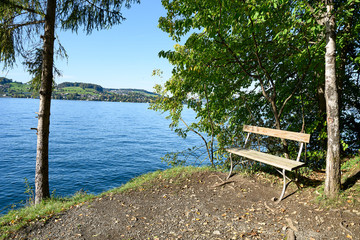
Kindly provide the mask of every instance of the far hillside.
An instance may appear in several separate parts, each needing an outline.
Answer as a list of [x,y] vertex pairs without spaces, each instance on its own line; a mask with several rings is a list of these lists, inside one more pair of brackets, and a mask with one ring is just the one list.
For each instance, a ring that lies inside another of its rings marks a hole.
[[[127,102],[150,102],[156,98],[157,94],[145,90],[139,89],[124,89],[104,88],[100,85],[89,83],[73,82],[65,82],[59,84],[55,86],[52,95],[53,99],[75,100],[98,101]],[[14,81],[10,79],[4,77],[0,77],[0,96],[3,97],[28,98],[38,98],[38,93],[31,90],[31,86],[27,83],[23,83]]]

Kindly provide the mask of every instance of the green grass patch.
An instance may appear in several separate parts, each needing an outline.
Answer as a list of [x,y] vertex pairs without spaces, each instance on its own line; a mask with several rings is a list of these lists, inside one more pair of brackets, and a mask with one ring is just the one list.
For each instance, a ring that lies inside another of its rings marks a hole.
[[22,227],[34,221],[46,221],[55,214],[63,211],[68,209],[73,206],[90,200],[94,198],[94,195],[90,195],[83,192],[80,192],[71,197],[60,198],[58,197],[45,200],[39,204],[35,205],[31,205],[18,209],[9,211],[8,213],[0,218],[0,239],[4,239],[8,237],[12,233],[18,230]]
[[85,88],[85,89],[78,87],[67,87],[63,88],[59,91],[60,90],[56,90],[55,92],[60,92],[71,93],[82,94],[87,95],[85,94],[91,95],[98,94],[98,93],[95,89]]
[[360,156],[359,156],[349,159],[346,160],[342,163],[341,168],[342,171],[350,171],[355,169],[359,169],[360,167]]
[[355,157],[351,158],[344,161],[341,166],[342,176],[341,182],[342,188],[339,194],[336,198],[329,198],[325,196],[324,191],[324,184],[317,188],[318,197],[316,198],[316,202],[324,207],[343,207],[360,208],[360,186],[359,182],[360,176],[360,156]]
[[13,83],[10,83],[10,90],[13,90],[17,92],[26,92],[30,91],[30,87],[28,85],[20,83],[15,82],[11,82]]
[[153,93],[149,93],[144,91],[139,90],[135,90],[132,92],[137,93],[138,93],[148,97],[157,97],[157,95]]
[[162,171],[159,170],[154,172],[148,173],[134,178],[122,186],[103,193],[101,196],[109,194],[125,192],[131,190],[145,189],[150,187],[157,183],[158,180],[167,180],[179,178],[183,178],[187,177],[196,172],[214,171],[212,168],[207,166],[203,167],[185,166],[187,167],[179,166],[180,167],[175,167]]

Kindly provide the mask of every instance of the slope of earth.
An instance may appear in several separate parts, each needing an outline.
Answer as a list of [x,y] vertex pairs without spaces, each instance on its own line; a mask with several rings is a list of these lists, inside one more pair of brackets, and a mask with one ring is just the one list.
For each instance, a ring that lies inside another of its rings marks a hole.
[[310,202],[314,197],[313,190],[309,188],[299,191],[293,183],[287,191],[287,197],[279,203],[273,202],[272,198],[279,195],[281,191],[281,184],[272,184],[260,177],[255,178],[236,175],[224,182],[226,174],[217,172],[196,172],[189,176],[169,179],[158,177],[156,181],[143,188],[127,191],[123,193],[113,193],[77,206],[51,218],[45,222],[34,222],[11,237],[18,239],[285,239],[350,239],[360,239],[360,212],[356,209],[323,209]]

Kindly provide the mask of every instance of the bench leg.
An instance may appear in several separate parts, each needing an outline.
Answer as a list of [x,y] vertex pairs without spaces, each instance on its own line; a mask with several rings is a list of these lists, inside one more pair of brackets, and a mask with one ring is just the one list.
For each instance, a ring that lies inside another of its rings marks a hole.
[[298,172],[298,169],[296,169],[295,172],[295,184],[296,184],[298,189],[301,189],[301,184],[300,186],[299,179],[300,177],[298,176],[300,176]]
[[283,189],[279,199],[278,202],[280,202],[284,196],[286,189],[288,185],[291,181],[291,180],[287,183],[286,184],[286,179],[288,179],[288,177],[286,175],[286,170],[284,169],[282,170],[283,180]]
[[233,168],[232,153],[230,153],[230,161],[231,165],[230,169],[229,174],[226,179],[227,181],[229,179],[232,173]]

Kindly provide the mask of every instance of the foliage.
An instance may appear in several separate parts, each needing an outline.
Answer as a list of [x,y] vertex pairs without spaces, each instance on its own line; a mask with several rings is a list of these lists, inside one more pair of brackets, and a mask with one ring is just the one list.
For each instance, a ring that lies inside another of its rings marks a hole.
[[8,79],[4,77],[1,77],[0,80],[0,84],[5,84],[10,83],[13,81],[10,79]]
[[99,92],[103,92],[103,88],[99,85],[88,83],[80,83],[76,82],[74,83],[68,82],[64,82],[57,85],[57,86],[59,89],[67,87],[78,87],[84,89],[86,88],[93,89]]
[[[198,122],[188,125],[193,129],[206,134],[208,139],[215,136],[217,145],[216,149],[222,151],[226,147],[240,144],[243,140],[241,133],[243,124],[257,125],[299,132],[303,131],[313,135],[308,148],[311,152],[318,155],[326,149],[326,132],[323,88],[324,84],[324,26],[319,24],[315,16],[323,11],[323,4],[311,6],[305,1],[281,1],[277,0],[263,1],[209,1],[177,0],[171,1],[163,0],[163,5],[167,11],[167,16],[159,18],[159,27],[177,41],[186,40],[184,45],[177,44],[172,51],[162,51],[158,54],[174,65],[172,77],[162,86],[156,86],[157,93],[163,95],[151,106],[155,110],[167,112],[172,121],[171,127],[176,128],[178,132],[187,132],[186,127],[180,130],[179,123],[184,103],[196,112]],[[261,143],[268,151],[277,152],[283,148],[291,157],[297,154],[297,147],[293,143],[275,142],[264,139]],[[359,86],[357,62],[346,56],[345,68],[356,70],[345,75],[352,84]],[[344,34],[344,28],[349,22],[345,19],[338,27],[338,33],[343,40],[356,45],[358,40],[353,37],[359,33],[351,30],[348,35]],[[353,24],[358,25],[357,10],[348,10],[342,4],[338,10],[339,18],[350,17]],[[349,136],[347,131],[343,131],[344,141],[350,141],[348,151],[354,150],[358,144],[354,137],[360,135],[355,131]],[[350,101],[343,100],[342,113],[346,108],[359,109],[352,102],[355,98]],[[351,5],[357,8],[359,4],[350,0],[345,5]],[[348,52],[353,58],[358,55],[357,50]],[[356,96],[357,90],[349,89]],[[352,124],[347,124],[344,128],[350,128]],[[317,161],[311,158],[307,161]],[[359,117],[353,114],[354,119]]]
[[33,204],[35,199],[34,188],[29,182],[27,178],[24,179],[26,188],[25,191],[25,195],[26,193],[28,197],[27,201],[27,205],[29,205]]
[[39,42],[36,38],[35,35],[39,34],[43,26],[45,14],[39,1],[32,1],[18,0],[14,1],[10,0],[4,0],[0,2],[0,45],[2,46],[0,52],[0,62],[4,64],[4,68],[11,68],[19,55],[25,58],[28,52],[27,46],[39,46]]
[[[39,92],[41,84],[41,73],[43,62],[43,50],[39,48],[36,48],[32,53],[26,56],[27,60],[23,63],[27,68],[29,73],[33,76],[32,80],[29,81],[29,85],[31,86],[30,90],[35,94]],[[54,65],[54,70],[55,76],[61,76],[61,73],[59,69],[57,69]],[[54,79],[53,81],[53,88],[56,85]]]
[[204,164],[206,157],[204,159],[203,155],[205,155],[198,152],[201,151],[202,147],[193,146],[192,148],[184,149],[186,150],[176,152],[172,152],[165,154],[165,156],[160,158],[162,161],[167,163],[169,167],[170,166],[172,167],[181,166],[186,166],[190,165],[195,166],[199,166],[204,165]]
[[[42,31],[45,21],[45,12],[47,1],[5,0],[0,1],[0,61],[3,65],[5,69],[12,68],[18,57],[22,57],[25,61],[23,63],[34,77],[31,82],[34,89],[38,89],[40,82],[40,77],[42,62]],[[94,30],[108,29],[112,26],[120,23],[125,20],[121,12],[122,7],[130,8],[131,4],[141,2],[138,0],[123,0],[111,1],[95,0],[89,1],[75,0],[62,0],[57,2],[56,13],[56,29],[67,30],[77,32],[81,26],[88,35]],[[61,57],[67,57],[66,51],[61,44],[59,37],[56,36],[56,44],[55,54]],[[53,68],[56,74],[60,73],[59,69]]]

